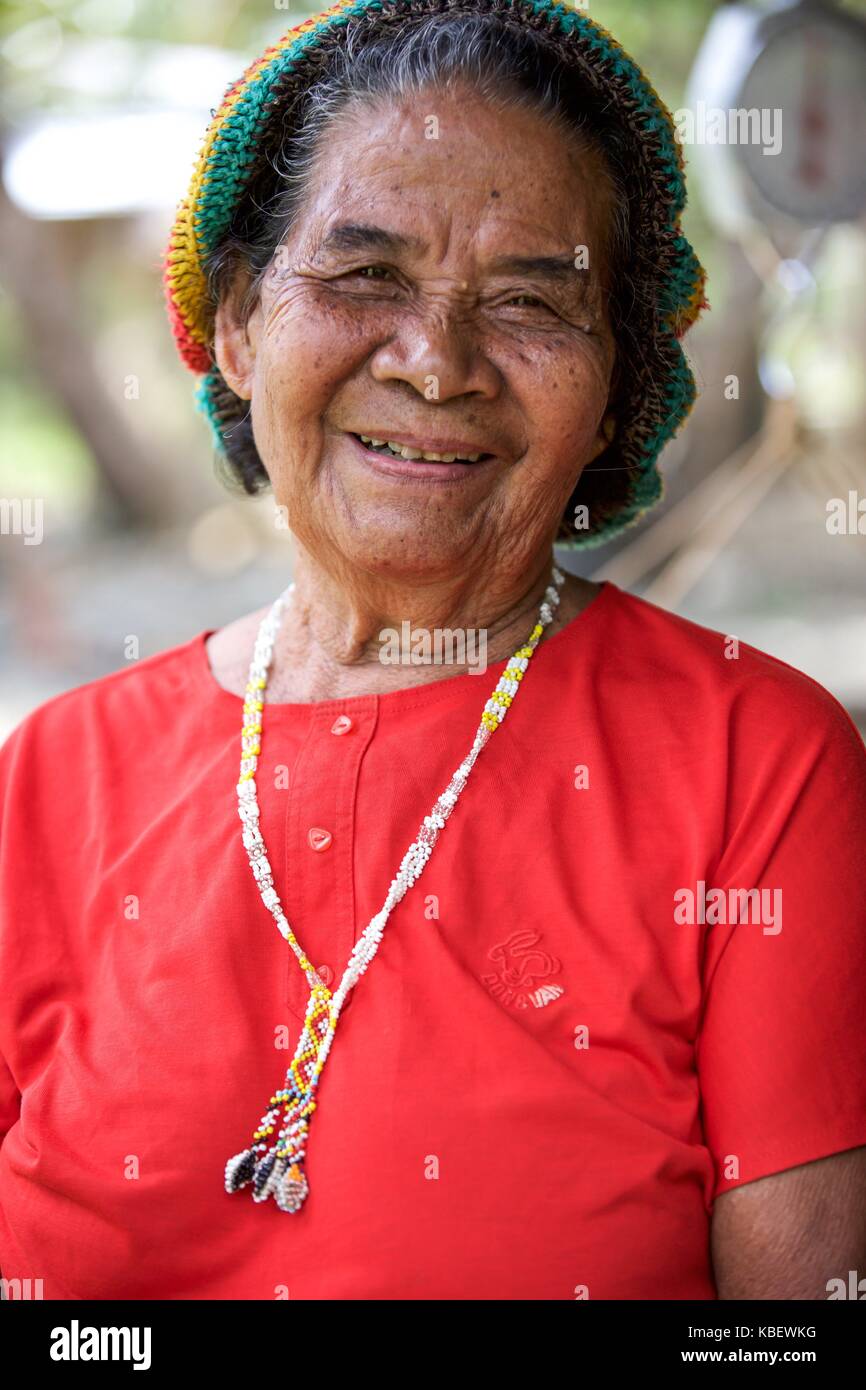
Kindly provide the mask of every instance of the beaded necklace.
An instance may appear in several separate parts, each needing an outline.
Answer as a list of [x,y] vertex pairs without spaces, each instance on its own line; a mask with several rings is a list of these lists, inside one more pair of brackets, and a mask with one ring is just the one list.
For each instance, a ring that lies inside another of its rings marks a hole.
[[[382,906],[355,943],[339,987],[332,993],[316,972],[291,929],[277,894],[260,827],[255,778],[260,747],[265,688],[284,605],[294,589],[293,583],[278,597],[260,624],[249,673],[243,710],[240,773],[237,790],[243,842],[262,900],[294,954],[311,988],[300,1038],[281,1089],[272,1094],[249,1147],[228,1160],[225,1170],[225,1191],[232,1193],[251,1183],[253,1200],[260,1203],[272,1195],[280,1210],[295,1213],[301,1208],[309,1190],[304,1164],[309,1128],[321,1075],[332,1045],[343,1003],[375,956],[390,914],[422,872],[481,751],[501,723],[516,694],[534,652],[559,603],[564,576],[555,566],[529,640],[513,654],[484,709],[471,747],[406,852]],[[276,1139],[272,1139],[282,1110],[283,1116]]]

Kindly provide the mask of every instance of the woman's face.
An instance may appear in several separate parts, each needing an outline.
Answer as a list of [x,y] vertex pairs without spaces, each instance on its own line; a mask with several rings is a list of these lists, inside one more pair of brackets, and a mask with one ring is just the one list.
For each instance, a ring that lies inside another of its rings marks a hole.
[[[467,579],[500,569],[519,576],[547,553],[579,473],[606,445],[601,433],[615,356],[605,290],[604,242],[610,214],[609,186],[597,155],[571,147],[533,112],[495,110],[467,89],[454,95],[426,91],[396,106],[357,105],[331,127],[295,228],[269,267],[257,305],[245,325],[235,315],[236,294],[217,315],[217,357],[230,386],[250,403],[257,447],[293,533],[334,572],[365,571],[387,580]],[[441,453],[488,455],[476,462],[448,464],[386,457],[360,442],[359,435]]]

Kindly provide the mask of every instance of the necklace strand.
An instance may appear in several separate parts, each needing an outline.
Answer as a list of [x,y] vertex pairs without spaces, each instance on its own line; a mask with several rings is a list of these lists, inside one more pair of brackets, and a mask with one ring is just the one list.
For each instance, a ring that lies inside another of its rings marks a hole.
[[[484,708],[473,743],[403,857],[383,904],[354,945],[338,988],[332,993],[317,974],[291,928],[278,895],[261,830],[255,778],[260,752],[265,689],[284,607],[294,588],[293,583],[278,597],[260,624],[249,672],[243,709],[240,773],[237,790],[243,842],[263,902],[296,957],[311,989],[299,1042],[282,1087],[272,1095],[248,1148],[229,1159],[225,1168],[225,1188],[230,1194],[251,1183],[253,1200],[260,1203],[272,1195],[281,1211],[298,1212],[309,1191],[304,1165],[310,1121],[316,1106],[316,1093],[345,999],[374,959],[391,913],[420,876],[484,746],[503,720],[516,695],[533,654],[558,605],[564,576],[555,566],[534,627],[526,643],[515,651]],[[272,1140],[283,1110],[283,1118],[276,1139]]]

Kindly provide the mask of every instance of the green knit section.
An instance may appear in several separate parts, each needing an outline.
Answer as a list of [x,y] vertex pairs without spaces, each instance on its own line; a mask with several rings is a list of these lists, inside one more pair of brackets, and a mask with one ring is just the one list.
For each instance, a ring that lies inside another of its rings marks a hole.
[[220,422],[217,417],[214,395],[220,381],[219,371],[213,370],[202,378],[194,394],[195,406],[205,415],[211,430],[213,447],[219,452],[225,452],[224,441]]

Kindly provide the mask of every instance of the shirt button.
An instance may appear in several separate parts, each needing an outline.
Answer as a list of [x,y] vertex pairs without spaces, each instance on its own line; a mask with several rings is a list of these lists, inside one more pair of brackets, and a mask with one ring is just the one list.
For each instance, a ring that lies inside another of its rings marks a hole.
[[331,833],[320,827],[311,827],[308,832],[308,840],[311,848],[315,851],[320,852],[329,848],[332,842],[332,837]]
[[321,965],[316,968],[316,972],[319,977],[326,986],[330,986],[334,979],[334,971],[329,965]]
[[342,735],[349,732],[352,729],[354,721],[348,716],[344,714],[337,718],[331,728],[331,733],[335,735]]

